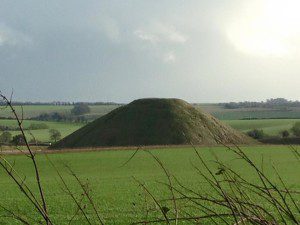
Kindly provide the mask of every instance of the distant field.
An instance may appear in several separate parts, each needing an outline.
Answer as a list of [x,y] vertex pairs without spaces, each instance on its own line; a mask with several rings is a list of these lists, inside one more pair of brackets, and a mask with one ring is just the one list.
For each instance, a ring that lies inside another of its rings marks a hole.
[[[130,157],[134,151],[109,151],[53,154],[47,155],[62,173],[71,189],[79,197],[80,189],[72,177],[66,172],[65,163],[70,166],[82,180],[88,179],[89,185],[92,190],[91,194],[105,220],[105,224],[128,224],[145,219],[146,214],[145,207],[145,193],[132,178],[133,176],[145,184],[157,199],[171,198],[170,192],[159,182],[167,182],[163,172],[150,155],[144,152],[140,152],[126,165],[121,167]],[[175,148],[151,150],[164,164],[169,171],[187,186],[202,193],[210,190],[192,165],[200,165],[199,161],[191,148]],[[247,154],[257,163],[261,166],[261,156],[265,157],[264,172],[273,180],[277,181],[276,174],[272,171],[271,160],[275,165],[289,187],[300,188],[300,179],[299,174],[300,166],[287,147],[267,147],[250,147],[244,148]],[[56,173],[43,155],[38,155],[38,164],[41,170],[41,178],[45,188],[47,201],[50,206],[50,214],[55,224],[64,225],[69,218],[74,214],[76,208],[71,200],[63,190]],[[1,205],[20,211],[31,217],[37,216],[33,211],[32,207],[8,177],[0,170]],[[244,167],[244,163],[238,160],[229,152],[222,148],[201,148],[200,153],[215,171],[219,170],[209,161],[213,158],[210,152],[214,151],[218,157],[236,169],[245,168],[239,172],[253,180],[259,179]],[[26,182],[34,188],[34,176],[31,164],[26,156],[8,156],[9,161],[14,161],[15,168],[23,174],[26,174]],[[160,215],[155,205],[148,195],[147,205],[151,208],[149,218]],[[12,225],[18,223],[10,217],[0,217],[0,224]],[[75,218],[74,224],[85,224],[81,216]],[[191,214],[200,212],[189,209]],[[170,207],[169,203],[162,201],[161,203]],[[183,209],[188,209],[182,204]],[[95,222],[92,216],[91,221]]]
[[264,119],[262,120],[227,120],[223,121],[234,128],[243,132],[246,132],[253,129],[263,129],[264,132],[268,135],[273,135],[275,136],[280,134],[278,133],[284,130],[290,130],[294,124],[295,123],[300,121],[300,119]]
[[[38,141],[49,142],[50,140],[49,130],[52,129],[56,129],[60,131],[63,138],[64,137],[69,134],[80,128],[80,127],[85,124],[78,123],[74,123],[56,122],[39,121],[29,120],[24,120],[23,122],[23,126],[25,129],[29,127],[31,123],[32,124],[46,124],[49,128],[50,129],[46,129],[32,130],[31,132]],[[17,127],[17,124],[15,120],[0,119],[0,125]],[[25,131],[25,132],[28,139],[29,140],[33,139],[29,131]],[[16,135],[20,133],[19,131],[10,131],[11,135]]]
[[210,113],[219,119],[224,120],[229,120],[252,119],[263,119],[286,118],[291,118],[295,119],[296,118],[300,119],[300,107],[278,108],[270,109],[272,108],[246,108],[230,109],[226,109],[216,104],[199,104],[195,106],[209,113]]
[[[255,108],[226,109],[216,104],[197,104],[196,107],[201,109],[209,113],[222,120],[228,120],[249,119],[258,118],[256,119],[265,118],[300,118],[300,107],[292,107],[285,109],[277,109]],[[44,105],[27,105],[23,107],[24,113],[24,118],[28,118],[35,117],[43,113],[59,112],[60,113],[69,113],[73,106],[66,106]],[[120,106],[118,105],[91,105],[91,113],[87,115],[94,118],[102,116],[114,109]],[[0,117],[8,117],[12,115],[9,110],[2,107],[0,111]],[[21,106],[16,106],[17,111],[21,114]]]
[[278,110],[266,110],[258,111],[254,110],[250,111],[228,111],[224,110],[223,112],[212,112],[213,115],[218,118],[222,120],[228,120],[247,119],[265,119],[284,118],[292,118],[299,119],[300,117],[300,110],[299,112],[298,109],[294,111]]
[[[35,117],[43,113],[52,113],[54,112],[65,113],[69,114],[73,106],[69,105],[65,106],[47,105],[25,105],[24,107],[23,105],[24,119],[28,118]],[[114,109],[120,106],[118,105],[92,105],[91,107],[90,105],[91,113],[88,115],[95,115],[100,116],[104,115]],[[0,117],[11,117],[11,111],[7,108],[0,107]],[[16,110],[21,117],[22,111],[22,107],[20,106],[15,106]]]

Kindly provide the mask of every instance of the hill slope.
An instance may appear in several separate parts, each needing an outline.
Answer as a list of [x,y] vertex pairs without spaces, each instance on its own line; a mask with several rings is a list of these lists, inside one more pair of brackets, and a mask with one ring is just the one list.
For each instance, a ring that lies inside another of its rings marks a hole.
[[106,115],[81,128],[57,143],[52,147],[56,148],[69,147],[67,148],[85,147],[108,146],[127,146],[150,145],[166,145],[187,144],[191,143],[208,145],[222,143],[248,144],[253,140],[224,124],[215,118],[196,109],[185,101],[177,99],[140,99],[134,101],[127,105],[117,108]]

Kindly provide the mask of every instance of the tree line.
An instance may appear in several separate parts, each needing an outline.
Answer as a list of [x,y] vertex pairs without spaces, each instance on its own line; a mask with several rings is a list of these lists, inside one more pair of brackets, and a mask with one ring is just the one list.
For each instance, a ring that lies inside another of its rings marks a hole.
[[[15,106],[33,105],[56,105],[60,106],[77,105],[85,104],[88,105],[122,105],[124,104],[113,102],[74,102],[62,101],[44,102],[39,102],[24,101],[26,102],[20,101],[14,101],[11,103]],[[0,106],[4,106],[5,104],[4,102],[0,102]]]
[[300,103],[297,99],[297,101],[286,100],[288,99],[282,98],[270,98],[272,99],[268,99],[265,101],[258,102],[252,101],[235,102],[223,103],[219,103],[219,105],[227,109],[247,108],[269,108],[288,107],[300,107]]
[[30,118],[33,120],[47,121],[66,122],[82,122],[80,123],[86,122],[88,121],[87,117],[84,115],[90,113],[91,111],[90,107],[86,104],[76,104],[71,110],[71,114],[61,113],[56,112],[50,113],[43,113],[35,117]]
[[[49,128],[47,124],[43,123],[34,123],[30,124],[28,127],[22,128],[25,130],[32,130],[47,129]],[[0,125],[0,131],[17,131],[20,129],[16,126]]]

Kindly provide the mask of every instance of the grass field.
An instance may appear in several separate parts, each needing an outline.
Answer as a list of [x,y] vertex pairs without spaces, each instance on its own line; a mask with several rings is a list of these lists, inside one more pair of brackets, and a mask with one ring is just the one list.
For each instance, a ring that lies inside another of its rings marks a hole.
[[[26,137],[30,140],[32,139],[32,135],[39,141],[46,142],[50,141],[50,137],[49,130],[52,129],[56,129],[60,131],[63,138],[64,137],[69,134],[80,128],[83,124],[79,123],[75,123],[57,122],[37,121],[31,120],[24,120],[23,122],[23,126],[25,129],[29,127],[31,123],[32,124],[45,124],[50,128],[46,129],[42,129],[29,131],[25,131]],[[17,124],[15,120],[0,119],[0,125],[8,126],[17,127]],[[10,131],[11,135],[16,135],[20,133],[19,131]]]
[[300,119],[265,119],[261,120],[227,120],[223,121],[234,128],[243,132],[246,132],[253,129],[263,129],[263,130],[267,135],[274,136],[278,136],[281,131],[286,130],[290,130],[295,123],[300,121]]
[[[71,105],[62,106],[58,105],[26,105],[24,106],[23,107],[23,115],[25,119],[28,118],[35,117],[43,113],[51,113],[55,112],[62,113],[70,113],[73,106]],[[120,106],[116,105],[92,105],[91,107],[90,105],[91,112],[88,114],[92,116],[94,115],[101,116],[106,114],[112,110]],[[7,108],[5,108],[1,107],[0,112],[0,117],[11,117],[11,111]],[[15,106],[16,110],[18,112],[18,116],[22,114],[22,107],[20,106]]]
[[[171,197],[169,191],[157,181],[167,181],[161,169],[150,155],[145,152],[139,152],[129,163],[122,167],[123,163],[128,160],[134,151],[127,151],[110,151],[52,154],[48,156],[62,173],[67,183],[74,193],[80,193],[80,189],[74,180],[66,171],[64,164],[69,165],[82,180],[88,180],[92,190],[92,196],[107,224],[129,224],[144,219],[145,213],[144,193],[132,177],[136,178],[145,183],[151,192],[159,199]],[[244,147],[245,152],[256,162],[261,164],[261,157],[264,156],[264,171],[271,179],[276,180],[276,176],[271,166],[271,161],[275,165],[289,187],[300,188],[300,179],[299,174],[300,166],[287,147],[263,147]],[[164,164],[170,172],[186,185],[200,192],[210,191],[191,164],[200,165],[194,151],[190,148],[174,148],[172,149],[163,149],[151,150]],[[50,207],[50,213],[55,224],[67,224],[66,220],[72,216],[76,208],[67,194],[61,188],[62,186],[55,171],[49,164],[44,155],[38,155],[38,163],[41,170],[42,181],[45,187],[46,197]],[[15,186],[1,170],[0,191],[1,204],[33,217],[37,216],[30,205]],[[198,149],[206,161],[217,171],[216,167],[211,164],[209,160],[213,159],[211,151],[235,169],[245,168],[239,172],[250,179],[257,180],[256,176],[244,167],[244,163],[236,159],[233,154],[220,147],[216,147],[212,149],[204,148]],[[16,169],[26,175],[26,181],[34,188],[34,182],[32,166],[26,156],[7,156],[10,161],[14,161]],[[17,224],[16,220],[0,217],[0,224]],[[82,217],[76,217],[74,224],[84,224]],[[148,198],[149,207],[154,208],[154,203]],[[150,216],[160,216],[156,209]]]
[[280,108],[246,108],[228,109],[224,108],[221,106],[217,104],[198,104],[195,106],[211,114],[217,118],[221,120],[230,120],[253,119],[272,119],[276,118],[280,119],[289,118],[295,119],[300,118],[300,108],[298,107]]

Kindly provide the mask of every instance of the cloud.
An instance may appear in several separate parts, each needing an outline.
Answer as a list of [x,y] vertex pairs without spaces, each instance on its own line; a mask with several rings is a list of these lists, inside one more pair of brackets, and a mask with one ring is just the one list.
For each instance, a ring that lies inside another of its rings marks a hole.
[[28,36],[24,34],[23,33],[13,29],[10,27],[9,27],[3,23],[0,23],[0,46],[17,46],[29,44],[32,42],[32,39]]
[[134,33],[138,38],[144,41],[152,43],[159,43],[157,42],[165,43],[182,44],[186,42],[187,40],[187,36],[181,32],[177,30],[174,26],[161,23],[154,23],[148,27],[136,29]]
[[178,43],[185,43],[187,40],[186,36],[185,36],[182,34],[178,32],[174,31],[170,32],[168,34],[168,39],[173,42]]
[[134,34],[140,39],[144,41],[148,41],[152,43],[155,43],[159,41],[159,38],[155,35],[148,33],[142,30],[137,30],[133,32],[135,33]]
[[166,53],[163,57],[163,61],[166,63],[174,63],[176,61],[176,57],[174,53],[175,52],[170,52]]
[[[133,34],[140,40],[146,43],[150,43],[151,45],[155,44],[155,48],[146,48],[150,51],[155,53],[154,54],[165,63],[174,63],[176,60],[176,55],[174,52],[174,48],[176,51],[176,46],[185,44],[188,40],[187,35],[181,32],[174,26],[165,24],[160,22],[156,22],[142,28],[136,29]],[[170,52],[170,48],[172,49]]]
[[236,49],[244,53],[259,56],[268,56],[282,57],[286,58],[295,54],[298,54],[300,45],[299,46],[300,28],[299,30],[300,22],[300,16],[298,12],[300,6],[300,2],[297,0],[269,0],[259,1],[257,0],[244,3],[239,8],[239,13],[234,14],[234,15],[225,26],[226,31],[226,35]]

